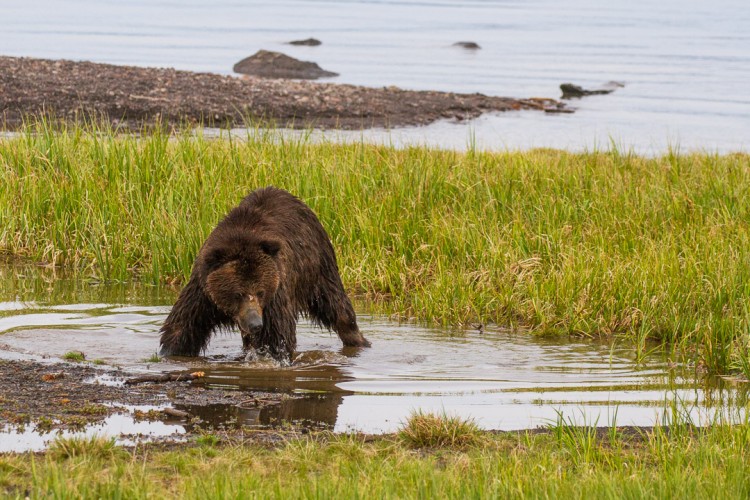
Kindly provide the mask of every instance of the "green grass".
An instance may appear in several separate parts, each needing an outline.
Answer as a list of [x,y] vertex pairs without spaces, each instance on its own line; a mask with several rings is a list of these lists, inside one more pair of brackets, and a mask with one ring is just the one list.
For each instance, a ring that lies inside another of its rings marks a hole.
[[82,352],[78,351],[72,351],[65,353],[62,357],[62,359],[72,362],[81,362],[85,361],[85,356]]
[[440,415],[416,411],[409,419],[397,435],[407,446],[414,448],[446,448],[462,449],[475,444],[479,441],[480,431],[477,425],[472,420],[465,420],[459,417],[445,414]]
[[[0,490],[6,497],[107,498],[527,498],[747,498],[750,493],[750,425],[725,426],[720,424],[704,430],[692,428],[678,433],[661,427],[635,432],[605,432],[588,429],[578,434],[559,431],[492,434],[478,432],[471,444],[414,449],[395,435],[375,439],[354,435],[321,435],[289,440],[275,446],[247,443],[188,447],[169,450],[140,447],[127,452],[112,448],[110,441],[99,439],[81,441],[59,440],[47,454],[0,455]],[[584,455],[578,450],[583,434],[586,440]]]
[[60,460],[78,457],[84,457],[91,460],[102,459],[110,459],[123,452],[123,449],[116,447],[114,438],[95,436],[61,438],[55,439],[47,451],[47,455],[54,460]]
[[446,152],[420,148],[397,149],[367,145],[312,144],[267,133],[245,140],[147,132],[141,137],[115,135],[111,130],[80,126],[58,129],[43,123],[29,127],[17,137],[0,140],[0,251],[73,269],[82,277],[162,283],[185,281],[198,248],[216,223],[252,189],[270,184],[289,190],[311,206],[329,232],[336,249],[345,286],[374,310],[397,317],[458,328],[471,322],[491,323],[547,334],[570,334],[595,337],[619,335],[643,351],[649,340],[663,341],[691,358],[697,367],[713,373],[747,372],[750,335],[750,155],[677,154],[647,158],[617,150],[577,154],[545,150],[491,154]]
[[152,355],[147,358],[144,359],[143,362],[148,363],[158,363],[162,360],[161,359],[158,354],[159,353],[153,353]]
[[204,433],[200,435],[195,439],[196,444],[203,446],[210,447],[215,447],[221,443],[221,438],[215,434],[209,433]]

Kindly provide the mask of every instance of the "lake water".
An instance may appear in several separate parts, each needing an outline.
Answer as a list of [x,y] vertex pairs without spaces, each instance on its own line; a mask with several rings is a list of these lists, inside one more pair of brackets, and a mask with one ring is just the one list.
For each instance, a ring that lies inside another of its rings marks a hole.
[[[260,49],[281,51],[298,58],[316,62],[341,76],[326,80],[373,86],[395,85],[412,89],[433,89],[521,97],[541,96],[559,97],[559,83],[572,82],[590,88],[614,79],[627,85],[609,96],[594,96],[571,103],[579,109],[575,114],[553,116],[531,111],[486,115],[465,125],[442,122],[423,128],[365,132],[364,139],[395,144],[425,144],[437,147],[499,149],[554,147],[576,150],[609,147],[611,143],[646,154],[658,154],[671,147],[683,150],[748,151],[750,126],[750,6],[746,0],[718,0],[710,3],[696,0],[630,1],[475,0],[463,1],[424,0],[254,1],[137,0],[124,2],[112,0],[3,0],[0,18],[0,54],[156,66],[230,74],[234,63]],[[318,47],[293,47],[284,42],[314,36],[324,43]],[[483,49],[473,52],[451,46],[454,42],[466,40],[478,42]],[[357,140],[362,134],[332,135]]]

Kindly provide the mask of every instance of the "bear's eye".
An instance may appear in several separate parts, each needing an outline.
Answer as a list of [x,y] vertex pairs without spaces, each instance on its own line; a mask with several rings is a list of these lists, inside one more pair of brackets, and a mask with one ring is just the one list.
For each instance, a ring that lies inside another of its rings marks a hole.
[[263,300],[264,294],[264,292],[263,291],[259,291],[256,295],[258,299],[259,300]]

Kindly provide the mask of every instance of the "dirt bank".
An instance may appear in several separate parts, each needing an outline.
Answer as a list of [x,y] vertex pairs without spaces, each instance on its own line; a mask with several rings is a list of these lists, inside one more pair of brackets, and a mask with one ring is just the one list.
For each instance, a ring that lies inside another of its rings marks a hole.
[[397,127],[429,124],[439,119],[464,120],[474,118],[485,112],[530,109],[555,111],[564,106],[553,100],[541,98],[521,99],[431,91],[410,91],[394,87],[376,88],[349,85],[288,80],[273,80],[181,71],[170,69],[134,67],[71,61],[8,57],[0,57],[0,114],[6,128],[18,128],[25,116],[46,112],[59,118],[72,119],[85,115],[105,116],[115,124],[135,128],[158,120],[172,125],[201,123],[208,126],[241,126],[249,121],[262,119],[273,122],[276,126],[357,129],[373,127]]

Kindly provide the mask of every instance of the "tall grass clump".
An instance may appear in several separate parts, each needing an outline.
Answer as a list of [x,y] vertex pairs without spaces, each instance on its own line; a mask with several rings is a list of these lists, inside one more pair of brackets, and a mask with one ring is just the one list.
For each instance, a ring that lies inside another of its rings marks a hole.
[[[548,429],[558,442],[560,446],[570,457],[572,462],[578,466],[582,466],[596,462],[599,447],[599,438],[597,429],[598,417],[592,422],[586,422],[585,415],[582,411],[583,421],[579,423],[571,416],[565,416],[562,411],[558,410],[555,422],[548,425]],[[617,427],[612,424],[610,435],[610,444],[618,444]]]
[[51,457],[58,459],[64,459],[80,457],[91,459],[108,459],[117,455],[118,451],[123,451],[117,448],[114,438],[94,435],[90,436],[76,436],[64,438],[59,437],[53,441],[49,448],[48,453]]
[[398,435],[402,442],[413,448],[441,448],[462,449],[478,444],[482,433],[474,421],[455,416],[451,416],[445,413],[438,414],[416,411],[409,417],[400,430]]
[[414,147],[401,149],[363,144],[312,143],[271,133],[211,140],[189,133],[173,136],[157,129],[137,137],[77,126],[55,128],[43,122],[28,126],[17,136],[0,140],[0,251],[65,266],[100,279],[128,280],[136,276],[147,282],[180,282],[188,276],[194,256],[206,236],[225,213],[254,188],[272,184],[290,191],[312,206],[333,239],[344,281],[350,291],[369,300],[375,309],[402,318],[454,326],[474,321],[526,328],[541,333],[592,336],[620,335],[641,346],[645,340],[661,340],[691,355],[697,365],[713,372],[747,368],[750,279],[750,155],[668,154],[650,159],[620,151],[577,153],[544,150],[498,153],[440,151]]

